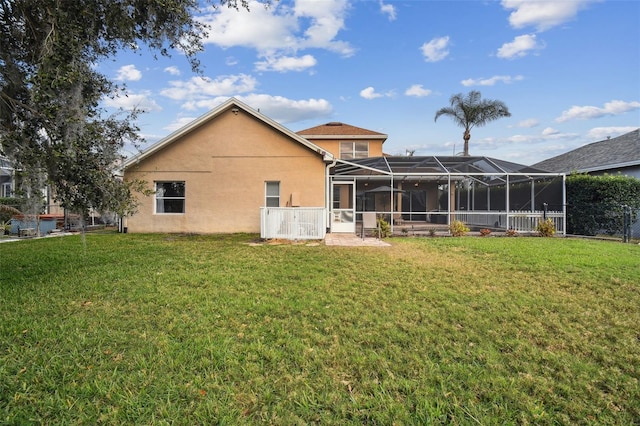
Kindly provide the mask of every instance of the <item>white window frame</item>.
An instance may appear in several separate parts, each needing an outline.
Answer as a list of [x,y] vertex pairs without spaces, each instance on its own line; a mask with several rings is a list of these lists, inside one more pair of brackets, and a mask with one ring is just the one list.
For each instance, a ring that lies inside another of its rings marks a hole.
[[12,195],[12,183],[10,182],[4,182],[6,183],[2,183],[2,187],[0,191],[0,196],[3,197],[11,197]]
[[[355,159],[369,158],[369,141],[340,141],[340,159],[346,159],[344,160]],[[366,146],[366,150],[361,149]]]
[[[265,207],[280,207],[280,181],[265,181]],[[270,186],[272,190],[274,186],[277,190],[277,195],[273,194],[270,190]]]
[[[176,215],[185,214],[186,210],[186,185],[185,181],[155,181],[154,184],[155,188],[154,205],[154,214],[167,215]],[[184,194],[181,196],[170,196],[166,197],[159,194],[160,190],[159,185],[166,184],[168,183],[171,184],[177,183],[178,184],[182,184],[184,189],[183,190]],[[182,200],[182,212],[170,212],[158,211],[158,202],[161,200]]]

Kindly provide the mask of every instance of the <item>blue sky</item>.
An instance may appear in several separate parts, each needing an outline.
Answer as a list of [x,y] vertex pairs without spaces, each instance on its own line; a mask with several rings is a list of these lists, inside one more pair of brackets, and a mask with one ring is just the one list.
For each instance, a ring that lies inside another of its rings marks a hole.
[[595,141],[619,135],[640,127],[640,1],[533,1],[513,0],[489,1],[274,0],[269,7],[251,2],[250,11],[205,7],[199,19],[211,25],[203,53],[198,56],[204,68],[201,77],[193,73],[185,57],[176,51],[171,58],[154,59],[149,51],[123,52],[114,60],[97,65],[100,71],[126,86],[126,95],[104,101],[107,107],[128,109],[135,105],[147,112],[138,119],[142,134],[151,144],[233,96],[295,131],[332,121],[338,121],[388,134],[383,150],[391,155],[405,155],[408,149],[419,155],[450,155],[462,151],[462,129],[445,116],[434,122],[435,111],[449,104],[450,95],[478,90],[484,98],[502,100],[513,114],[471,131],[470,154],[491,156],[528,165]]

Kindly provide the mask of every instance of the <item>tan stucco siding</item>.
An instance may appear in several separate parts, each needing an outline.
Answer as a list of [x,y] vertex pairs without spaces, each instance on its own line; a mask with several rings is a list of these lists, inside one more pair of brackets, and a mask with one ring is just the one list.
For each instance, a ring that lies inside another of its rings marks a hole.
[[241,112],[237,115],[229,111],[131,168],[126,172],[125,177],[144,179],[148,184],[148,189],[153,189],[155,181],[185,181],[185,214],[154,214],[155,196],[145,197],[139,194],[140,206],[137,214],[125,220],[129,232],[186,232],[205,233],[260,232],[260,207],[265,206],[265,181],[280,181],[280,207],[288,206],[293,193],[297,194],[297,200],[302,207],[323,207],[325,203],[325,166],[320,155],[252,117]]

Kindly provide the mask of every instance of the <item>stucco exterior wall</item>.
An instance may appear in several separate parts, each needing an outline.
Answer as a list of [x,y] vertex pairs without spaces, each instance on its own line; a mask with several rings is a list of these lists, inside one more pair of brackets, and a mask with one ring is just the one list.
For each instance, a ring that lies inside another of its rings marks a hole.
[[355,141],[364,142],[369,142],[369,157],[378,157],[383,156],[383,148],[382,150],[383,141],[374,139],[366,140],[368,139],[338,139],[334,140],[320,139],[309,139],[311,142],[334,155],[335,158],[340,158],[340,141],[351,142]]
[[325,207],[325,165],[321,156],[291,138],[241,110],[237,113],[228,110],[125,171],[125,179],[137,178],[146,181],[149,189],[153,190],[155,181],[185,181],[185,214],[155,214],[155,197],[137,194],[140,204],[137,214],[125,219],[124,226],[131,232],[223,233],[260,231],[260,207],[265,206],[265,181],[280,181],[280,207],[290,206],[292,194],[300,207]]

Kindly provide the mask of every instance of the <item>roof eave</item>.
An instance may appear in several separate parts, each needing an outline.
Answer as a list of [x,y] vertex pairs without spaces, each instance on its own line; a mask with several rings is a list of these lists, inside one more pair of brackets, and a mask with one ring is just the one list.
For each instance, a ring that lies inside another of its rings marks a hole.
[[583,168],[575,170],[580,173],[584,173],[600,171],[604,171],[612,169],[625,168],[627,167],[640,166],[640,160],[635,160],[633,161],[621,163],[598,166]]
[[385,140],[389,137],[386,135],[310,135],[300,134],[299,136],[309,139],[325,140],[344,139],[356,139],[365,140],[378,139]]

